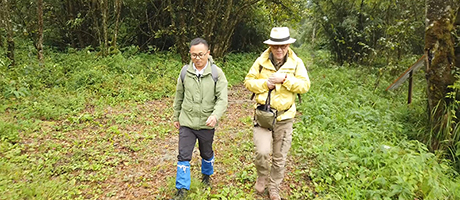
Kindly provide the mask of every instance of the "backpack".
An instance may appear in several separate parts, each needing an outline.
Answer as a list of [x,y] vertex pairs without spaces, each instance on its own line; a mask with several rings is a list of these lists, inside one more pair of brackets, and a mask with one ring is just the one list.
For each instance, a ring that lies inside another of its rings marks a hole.
[[[297,94],[298,100],[299,98],[299,103],[302,103],[301,96],[300,94]],[[261,65],[259,65],[259,72],[260,74],[263,68],[263,66]],[[255,96],[255,93],[253,93],[251,97],[251,100],[253,100]]]
[[[211,67],[211,74],[215,84],[218,80],[218,73],[217,66],[214,64],[212,64]],[[183,82],[185,78],[187,70],[189,66],[190,65],[185,65],[182,69],[180,75],[180,77],[183,85]]]

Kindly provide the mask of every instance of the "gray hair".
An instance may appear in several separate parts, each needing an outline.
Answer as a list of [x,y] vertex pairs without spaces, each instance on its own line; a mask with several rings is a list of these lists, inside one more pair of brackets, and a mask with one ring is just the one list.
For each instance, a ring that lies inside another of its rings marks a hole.
[[193,39],[190,43],[190,48],[193,46],[201,44],[203,44],[208,48],[209,48],[208,45],[207,41],[203,39],[198,37],[198,38]]

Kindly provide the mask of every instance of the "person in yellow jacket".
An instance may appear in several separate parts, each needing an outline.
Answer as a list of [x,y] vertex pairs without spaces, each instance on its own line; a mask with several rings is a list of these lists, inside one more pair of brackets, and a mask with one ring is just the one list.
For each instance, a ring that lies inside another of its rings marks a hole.
[[[307,92],[310,88],[310,82],[307,71],[303,62],[293,51],[290,47],[290,44],[294,43],[295,39],[290,37],[289,30],[287,27],[276,27],[271,30],[270,39],[263,42],[270,47],[262,53],[253,64],[245,78],[244,84],[246,88],[255,94],[256,107],[265,103],[269,92],[271,98],[270,107],[277,110],[276,122],[272,128],[266,128],[259,126],[256,120],[254,121],[253,138],[256,154],[255,161],[258,177],[254,187],[258,193],[263,193],[267,187],[271,200],[280,200],[280,185],[284,177],[285,167],[287,155],[291,145],[294,119],[296,112],[295,98],[297,94],[302,94]],[[272,154],[271,167],[270,164],[270,151]]]

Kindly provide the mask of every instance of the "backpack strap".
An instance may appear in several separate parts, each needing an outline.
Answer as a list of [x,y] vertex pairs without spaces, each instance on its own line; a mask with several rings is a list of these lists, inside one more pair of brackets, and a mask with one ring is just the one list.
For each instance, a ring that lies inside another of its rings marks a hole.
[[[261,66],[263,65],[259,65],[259,75],[261,72],[263,67]],[[251,100],[253,100],[255,96],[255,93],[253,93],[250,99]]]
[[[218,73],[217,66],[214,64],[212,64],[211,67],[211,74],[213,79],[215,83],[217,82],[219,77],[218,78]],[[182,82],[182,84],[184,80],[188,69],[189,65],[184,65],[182,69],[181,68],[180,77]]]
[[183,84],[183,82],[185,78],[188,67],[188,65],[184,65],[181,71],[180,76],[182,84]]
[[217,82],[219,77],[218,76],[218,72],[217,67],[216,65],[212,63],[211,68],[211,74],[213,79],[215,83]]
[[300,105],[302,102],[301,95],[298,93],[297,92],[297,96],[299,100]]

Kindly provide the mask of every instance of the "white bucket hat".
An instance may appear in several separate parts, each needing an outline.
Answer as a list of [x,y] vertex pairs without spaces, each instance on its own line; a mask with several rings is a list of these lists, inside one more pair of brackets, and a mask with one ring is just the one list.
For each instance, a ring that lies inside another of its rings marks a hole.
[[269,39],[263,42],[266,44],[271,45],[280,45],[291,44],[295,42],[297,40],[295,39],[290,37],[289,29],[286,27],[273,27],[270,34],[270,39]]

